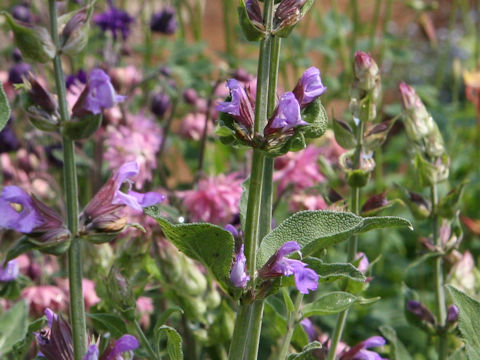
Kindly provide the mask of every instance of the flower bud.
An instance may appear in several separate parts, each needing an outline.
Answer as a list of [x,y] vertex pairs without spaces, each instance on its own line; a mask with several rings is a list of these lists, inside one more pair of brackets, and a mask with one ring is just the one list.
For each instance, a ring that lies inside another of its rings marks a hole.
[[28,64],[23,62],[19,62],[21,63],[16,64],[10,68],[9,72],[8,81],[12,84],[19,84],[23,83],[25,77],[31,69],[31,66]]
[[372,90],[375,87],[379,80],[380,72],[378,66],[375,61],[371,56],[371,55],[362,51],[358,51],[355,53],[354,64],[354,69],[355,79],[357,83],[357,86],[366,91]]
[[198,95],[195,89],[191,88],[187,88],[183,93],[183,97],[186,103],[190,104],[191,105],[195,105],[198,99]]
[[174,34],[176,30],[178,25],[175,16],[175,10],[171,7],[166,7],[162,11],[153,14],[151,18],[150,27],[151,31],[163,34],[168,35]]
[[254,23],[263,24],[263,20],[260,7],[258,1],[256,0],[247,0],[245,3],[246,10],[249,18],[252,23]]
[[30,23],[32,19],[30,10],[28,6],[24,4],[20,4],[13,7],[11,11],[13,18],[24,23]]
[[170,97],[165,93],[160,92],[156,94],[152,97],[151,104],[150,108],[153,114],[157,116],[157,118],[162,118],[168,110],[170,106]]
[[458,321],[459,311],[458,307],[455,305],[451,305],[448,307],[447,316],[447,323],[455,323]]
[[67,23],[64,28],[62,32],[62,46],[61,48],[63,52],[71,56],[79,54],[85,47],[88,41],[89,22],[88,21],[87,10],[83,9],[75,13]]
[[435,317],[429,309],[423,304],[415,300],[410,300],[406,302],[405,311],[405,315],[407,319],[411,324],[416,326],[426,331],[431,333],[434,331],[434,327],[437,322]]
[[36,79],[30,72],[27,76],[29,84],[30,84],[31,88],[28,94],[31,100],[34,104],[39,106],[48,113],[52,114],[58,110],[58,104],[56,100]]
[[27,114],[30,121],[33,126],[38,129],[42,131],[49,132],[57,132],[59,125],[58,119],[39,107],[31,106],[27,110]]
[[305,2],[305,0],[282,0],[278,6],[275,12],[274,19],[274,26],[277,31],[295,25],[301,18],[301,9]]

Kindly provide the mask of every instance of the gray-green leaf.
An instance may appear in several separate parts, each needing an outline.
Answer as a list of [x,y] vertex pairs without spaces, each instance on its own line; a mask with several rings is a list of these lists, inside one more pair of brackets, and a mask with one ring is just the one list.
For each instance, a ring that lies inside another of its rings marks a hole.
[[466,344],[466,349],[468,360],[474,360],[479,359],[480,355],[480,327],[478,326],[480,319],[480,303],[461,291],[450,285],[446,285],[453,298],[455,305],[457,305],[459,309],[459,320],[458,325],[463,336],[463,338]]
[[313,354],[314,351],[322,348],[322,344],[318,341],[314,341],[314,342],[308,344],[303,348],[301,353],[291,354],[288,356],[288,360],[314,360],[318,358]]
[[321,260],[317,258],[312,257],[308,257],[301,260],[304,262],[312,269],[316,272],[319,277],[319,282],[331,282],[337,280],[349,280],[359,282],[365,282],[366,279],[363,273],[350,263],[325,263]]
[[0,81],[0,130],[1,132],[6,125],[9,119],[11,110],[9,105],[8,100],[4,91],[3,85]]
[[161,335],[165,334],[167,337],[167,350],[170,360],[183,360],[182,341],[181,337],[179,334],[174,328],[164,325],[156,329],[155,330],[155,338],[157,342],[160,340]]
[[379,228],[402,226],[412,227],[409,221],[402,218],[389,216],[364,218],[348,212],[322,211],[304,211],[296,213],[287,219],[271,232],[264,237],[259,248],[257,256],[257,268],[261,268],[276,251],[285,243],[289,241],[295,241],[300,245],[302,253],[305,256],[348,239],[351,235]]
[[4,355],[11,351],[14,345],[15,344],[25,338],[27,331],[27,326],[28,305],[23,301],[19,301],[0,317],[0,354]]
[[385,325],[384,326],[380,326],[379,330],[392,346],[392,349],[390,353],[391,360],[411,360],[412,358],[405,347],[403,343],[399,340],[395,331],[392,327]]
[[317,315],[321,316],[325,315],[329,315],[338,313],[347,309],[354,305],[359,299],[359,298],[349,293],[340,291],[336,291],[322,295],[315,301],[304,306],[302,313],[304,318]]
[[229,278],[231,263],[233,258],[234,246],[234,240],[231,233],[215,225],[206,223],[177,224],[177,225],[172,224],[160,215],[158,207],[153,206],[144,210],[146,214],[156,219],[161,227],[164,234],[179,250],[189,257],[202,263],[215,277],[220,285],[233,294],[234,289]]

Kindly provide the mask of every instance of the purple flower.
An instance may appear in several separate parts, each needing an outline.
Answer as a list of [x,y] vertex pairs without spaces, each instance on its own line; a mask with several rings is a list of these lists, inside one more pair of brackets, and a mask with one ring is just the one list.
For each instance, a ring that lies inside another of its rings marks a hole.
[[409,300],[406,305],[406,307],[407,311],[408,311],[416,316],[422,320],[428,323],[434,324],[436,321],[434,316],[428,308],[423,304],[415,300]]
[[312,322],[309,318],[306,318],[301,321],[300,322],[300,323],[302,326],[308,337],[309,341],[310,342],[315,341],[317,337],[316,332],[314,326]]
[[245,287],[250,278],[246,271],[246,258],[244,254],[244,246],[242,243],[240,250],[236,255],[235,260],[230,273],[230,277],[235,287],[241,288]]
[[281,132],[285,132],[298,126],[304,125],[308,125],[308,123],[302,120],[300,112],[300,107],[298,102],[295,96],[292,92],[287,92],[282,95],[273,117],[269,122],[265,130],[266,134],[280,130]]
[[16,259],[14,259],[8,262],[7,263],[5,267],[3,263],[3,261],[0,265],[0,282],[9,282],[14,280],[18,277],[19,273],[19,267],[18,263]]
[[0,154],[3,153],[18,150],[20,146],[20,143],[16,134],[12,126],[12,117],[11,117],[4,128],[0,132]]
[[382,346],[386,344],[386,342],[384,338],[380,336],[373,336],[356,345],[345,352],[340,356],[340,360],[384,360],[378,353],[365,349]]
[[79,98],[73,108],[72,112],[76,115],[82,115],[86,112],[94,114],[100,114],[102,110],[115,106],[116,104],[125,100],[126,96],[117,95],[108,75],[103,70],[96,68],[91,70],[89,75],[88,82]]
[[313,67],[307,69],[299,80],[293,91],[294,94],[299,103],[302,109],[313,101],[319,96],[323,94],[327,89],[323,84],[321,80],[320,73],[320,69]]
[[230,101],[221,102],[217,105],[216,109],[221,112],[227,113],[233,116],[237,122],[244,126],[247,130],[252,128],[254,123],[254,100],[249,96],[240,82],[234,79],[229,79],[226,86],[230,89],[230,94],[231,98]]
[[31,67],[28,63],[22,62],[21,62],[12,66],[9,71],[8,80],[11,84],[19,84],[23,83],[23,79],[28,73],[31,69]]
[[455,305],[450,305],[448,308],[447,318],[447,322],[452,323],[458,321],[459,311],[458,307]]
[[[0,198],[0,212],[2,215],[0,218],[0,227],[8,229],[16,230],[22,233],[31,233],[36,228],[40,226],[43,222],[34,205],[32,198],[25,193],[22,189],[16,186],[7,186],[3,188]],[[17,204],[21,207],[21,211],[17,211],[11,204]]]
[[81,69],[77,71],[77,72],[66,77],[66,86],[67,90],[69,89],[74,85],[79,83],[82,84],[86,84],[88,79],[87,74],[84,70]]
[[[142,212],[143,208],[162,202],[165,198],[164,195],[155,192],[139,193],[131,190],[131,178],[136,176],[139,171],[137,162],[130,162],[121,166],[118,170],[97,193],[88,204],[83,211],[81,215],[81,221],[84,225],[93,226],[100,224],[104,227],[107,222],[113,225],[118,223],[122,224],[119,217],[112,214],[126,206]],[[127,183],[127,192],[122,192],[120,189],[124,183]],[[114,230],[107,227],[106,230]]]
[[93,344],[88,347],[87,352],[83,358],[82,360],[98,360],[99,355],[99,351],[97,345]]
[[229,231],[234,237],[238,237],[239,234],[237,229],[232,225],[231,224],[227,224],[224,228],[224,230]]
[[150,27],[151,31],[168,35],[175,33],[177,26],[177,22],[175,18],[175,10],[171,7],[166,7],[161,11],[153,14],[151,18]]
[[308,294],[310,290],[316,290],[318,285],[318,276],[313,269],[305,268],[308,265],[299,260],[286,258],[286,256],[294,252],[300,252],[300,245],[295,241],[289,241],[284,244],[267,262],[259,272],[259,276],[266,279],[281,276],[287,276],[294,275],[295,284],[299,292],[304,294]]
[[126,352],[132,351],[138,348],[139,344],[138,340],[134,336],[130,335],[124,335],[108,347],[102,355],[102,360],[119,360],[124,359],[120,355]]
[[27,24],[31,22],[32,18],[30,8],[25,4],[21,4],[13,7],[11,11],[13,18],[22,22],[27,23]]
[[113,6],[113,1],[109,0],[109,5],[110,9],[100,14],[95,15],[93,19],[94,23],[101,28],[103,32],[110,31],[114,39],[117,39],[117,32],[121,33],[124,40],[126,40],[130,33],[130,26],[134,19],[126,12]]

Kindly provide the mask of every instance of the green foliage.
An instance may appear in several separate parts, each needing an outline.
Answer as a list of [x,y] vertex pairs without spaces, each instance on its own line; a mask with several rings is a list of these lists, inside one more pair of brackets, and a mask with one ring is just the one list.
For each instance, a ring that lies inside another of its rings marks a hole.
[[74,117],[69,121],[62,124],[63,128],[63,134],[72,140],[77,140],[86,139],[93,135],[97,131],[101,124],[102,120],[102,115],[100,114],[97,115],[91,114],[85,116],[79,117]]
[[204,223],[181,224],[173,225],[161,216],[157,207],[153,206],[144,210],[146,214],[156,219],[163,231],[166,237],[181,251],[186,255],[191,258],[198,261],[212,272],[219,284],[233,296],[235,289],[231,283],[229,276],[234,250],[234,240],[231,233],[215,225]]
[[380,326],[380,331],[382,334],[388,341],[391,345],[390,360],[411,360],[412,358],[403,344],[398,338],[396,332],[392,327],[386,325]]
[[26,332],[26,336],[23,339],[16,342],[13,347],[12,353],[19,359],[23,358],[28,350],[34,339],[34,335],[33,332],[38,332],[47,325],[46,317],[44,316],[30,323]]
[[8,101],[8,100],[4,91],[3,85],[0,81],[0,130],[1,132],[6,125],[9,119],[11,111]]
[[349,280],[359,282],[364,282],[366,279],[365,275],[360,271],[353,265],[349,263],[325,263],[321,260],[317,258],[312,257],[308,257],[301,260],[310,266],[307,266],[312,269],[316,272],[319,277],[319,282],[330,282],[338,280]]
[[241,0],[238,9],[239,19],[240,23],[243,33],[248,41],[258,41],[265,37],[265,31],[260,28],[262,24],[255,23],[255,25],[251,20],[247,12],[246,6],[243,0]]
[[389,216],[379,217],[364,218],[348,212],[318,211],[302,211],[291,216],[271,232],[265,236],[260,245],[257,256],[257,268],[261,268],[276,251],[285,243],[289,241],[297,241],[301,247],[302,254],[305,256],[343,241],[347,239],[354,234],[368,231],[373,229],[403,226],[411,228],[411,223],[402,218]]
[[356,147],[357,143],[356,139],[350,126],[345,122],[334,119],[333,122],[333,128],[336,140],[339,145],[346,149],[352,149]]
[[459,309],[459,320],[458,325],[465,341],[468,360],[475,360],[479,358],[480,354],[480,329],[478,325],[480,317],[480,303],[466,294],[452,286],[448,285],[447,287],[454,300],[455,305],[457,305]]
[[27,326],[28,306],[23,300],[16,303],[6,312],[0,317],[0,354],[5,355],[11,351],[16,343],[23,340],[27,334]]
[[314,354],[315,350],[318,350],[322,348],[322,344],[318,341],[314,341],[314,342],[307,344],[302,350],[302,352],[294,354],[290,354],[288,357],[288,360],[314,360],[318,357]]
[[182,341],[180,334],[173,328],[169,326],[163,325],[154,329],[154,336],[156,345],[160,342],[162,336],[165,335],[167,336],[167,352],[170,360],[183,360]]
[[355,304],[367,304],[372,303],[378,300],[378,298],[370,299],[365,299],[343,291],[336,291],[330,293],[324,294],[320,296],[313,302],[305,305],[302,310],[303,318],[314,316],[319,316],[335,314],[348,309]]
[[86,315],[91,319],[95,329],[99,329],[111,333],[114,338],[119,338],[128,332],[127,328],[124,321],[120,316],[110,313],[90,313]]

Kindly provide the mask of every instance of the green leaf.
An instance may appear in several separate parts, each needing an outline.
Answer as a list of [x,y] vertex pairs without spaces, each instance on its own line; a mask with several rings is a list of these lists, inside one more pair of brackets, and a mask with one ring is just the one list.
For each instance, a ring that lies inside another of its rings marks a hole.
[[114,338],[119,338],[128,332],[127,328],[123,319],[119,316],[114,314],[108,313],[90,313],[86,315],[92,319],[95,328],[99,328],[106,331],[110,332]]
[[5,262],[7,262],[19,256],[20,255],[29,251],[38,248],[25,236],[23,236],[17,240],[8,250],[6,255]]
[[18,341],[14,344],[12,352],[15,354],[16,358],[20,359],[24,358],[26,353],[30,347],[34,339],[34,335],[33,332],[37,332],[43,328],[47,325],[47,321],[45,316],[43,316],[30,323],[27,330],[26,335],[23,339]]
[[462,197],[463,191],[466,183],[462,183],[461,185],[451,191],[439,201],[438,207],[438,215],[444,218],[448,219],[452,219],[457,211],[459,202]]
[[170,360],[183,360],[182,341],[180,334],[173,328],[168,326],[163,325],[155,329],[154,333],[155,341],[158,343],[160,340],[160,338],[164,333],[167,337],[167,350]]
[[265,37],[265,31],[262,31],[261,27],[264,25],[253,23],[249,18],[245,4],[243,0],[241,0],[238,9],[239,19],[242,30],[245,36],[248,41],[258,41]]
[[304,121],[308,122],[311,125],[300,128],[303,133],[305,138],[317,138],[323,135],[327,129],[328,123],[328,117],[326,111],[323,106],[319,97],[318,97],[305,108],[302,112],[302,116]]
[[456,306],[457,305],[459,309],[459,319],[458,324],[464,340],[466,344],[466,349],[468,360],[477,360],[480,356],[480,327],[478,326],[480,319],[480,303],[476,300],[467,295],[461,291],[450,285],[446,285],[453,299]]
[[76,140],[87,139],[97,131],[101,124],[102,120],[102,114],[95,115],[91,114],[81,117],[73,117],[70,121],[63,123],[63,132],[68,138],[72,140]]
[[11,111],[8,101],[8,100],[4,91],[3,85],[0,81],[0,130],[1,132],[6,125],[9,119]]
[[177,306],[173,305],[174,306],[171,306],[162,313],[159,318],[157,322],[155,327],[160,326],[165,324],[168,319],[173,313],[177,312],[181,314],[185,313],[184,312],[183,309]]
[[24,339],[27,334],[27,325],[28,307],[26,303],[22,300],[13,305],[9,310],[0,317],[0,353],[2,356],[11,351],[16,343]]
[[346,149],[352,149],[356,147],[357,142],[353,133],[353,131],[349,125],[345,122],[334,119],[333,122],[333,128],[336,140],[338,144],[342,147]]
[[317,359],[317,358],[313,352],[316,350],[323,348],[321,343],[317,341],[313,341],[313,342],[308,344],[303,348],[301,353],[291,354],[288,356],[288,360],[313,360]]
[[364,218],[348,212],[337,212],[322,210],[318,211],[304,211],[296,213],[287,219],[271,232],[264,237],[260,245],[257,255],[257,268],[260,269],[277,250],[285,243],[289,241],[296,241],[300,245],[303,256],[306,256],[314,252],[328,247],[348,239],[351,235],[363,232],[377,228],[381,228],[399,226],[407,226],[411,228],[411,224],[407,220],[396,217],[380,217]]
[[287,289],[283,287],[281,290],[287,311],[290,312],[294,311],[295,308],[289,293]]
[[366,278],[363,273],[350,263],[325,263],[321,260],[317,258],[312,257],[308,257],[301,260],[304,262],[312,269],[316,272],[319,277],[319,282],[331,282],[337,280],[349,280],[359,282],[365,282]]
[[160,216],[158,207],[153,206],[144,210],[146,214],[156,219],[161,227],[164,234],[175,246],[187,256],[202,263],[215,277],[220,285],[232,295],[236,289],[234,288],[229,276],[231,264],[234,253],[234,240],[231,233],[213,224],[203,223],[180,224],[174,225],[164,218]]
[[1,12],[6,18],[8,24],[14,34],[15,44],[20,50],[24,58],[33,62],[45,63],[52,60],[55,55],[56,51],[55,45],[53,43],[48,30],[43,27],[29,27],[23,26],[16,22],[14,18],[7,12]]
[[324,315],[329,315],[338,313],[350,308],[352,306],[359,301],[359,298],[349,293],[340,291],[336,291],[321,296],[315,301],[304,306],[302,312],[304,318],[317,315],[323,316]]
[[393,360],[411,360],[412,358],[405,347],[403,343],[399,340],[395,331],[392,327],[385,325],[384,326],[380,326],[379,330],[392,346],[392,349],[390,353],[390,358]]

